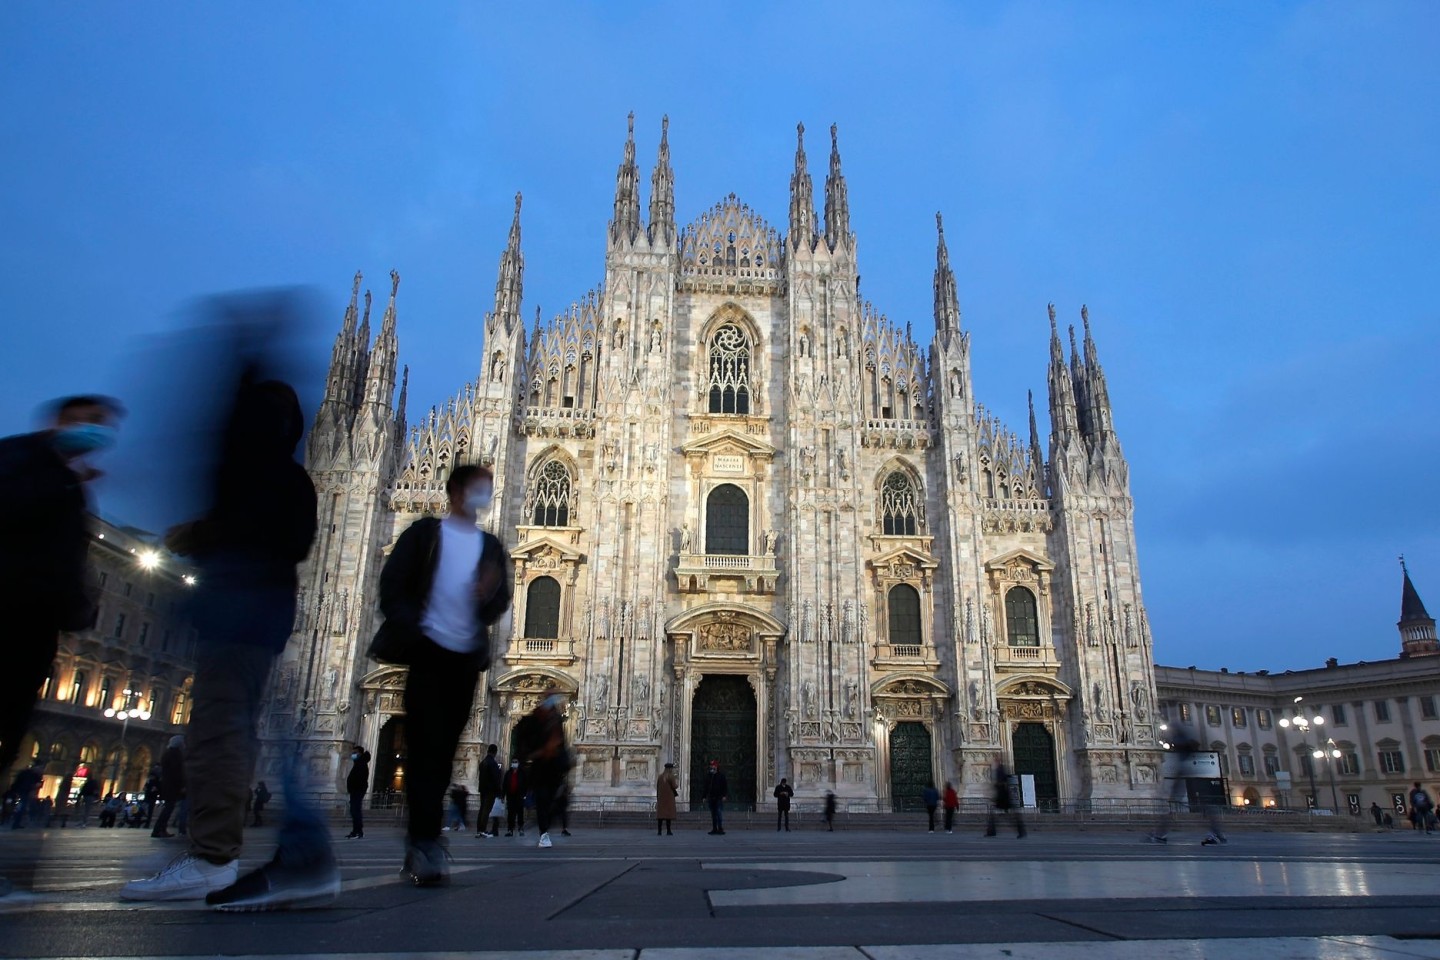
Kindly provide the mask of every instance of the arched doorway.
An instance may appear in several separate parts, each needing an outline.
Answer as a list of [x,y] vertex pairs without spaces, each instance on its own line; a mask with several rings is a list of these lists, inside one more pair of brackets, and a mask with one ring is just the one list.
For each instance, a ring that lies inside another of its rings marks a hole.
[[1024,722],[1016,725],[1012,735],[1012,753],[1014,760],[1014,772],[1017,777],[1028,774],[1034,777],[1036,803],[1043,809],[1055,809],[1059,799],[1057,771],[1053,736],[1043,723]]
[[706,807],[703,795],[709,760],[718,759],[727,780],[729,798],[726,809],[753,810],[756,802],[756,744],[757,706],[754,691],[744,675],[703,675],[694,695],[691,719],[690,799],[692,810]]
[[382,727],[378,737],[374,768],[374,781],[372,795],[372,806],[389,806],[393,800],[403,795],[407,750],[404,717],[392,716]]
[[896,724],[889,734],[891,799],[894,812],[910,811],[923,809],[923,791],[933,780],[931,737],[929,730],[922,722],[902,722]]

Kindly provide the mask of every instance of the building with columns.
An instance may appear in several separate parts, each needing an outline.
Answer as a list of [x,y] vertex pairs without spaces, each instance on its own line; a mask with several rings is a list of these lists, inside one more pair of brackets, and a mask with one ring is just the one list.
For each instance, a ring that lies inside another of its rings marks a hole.
[[[1127,467],[1087,310],[1065,340],[1049,307],[1048,439],[1042,440],[1033,405],[1024,435],[994,417],[972,393],[971,347],[938,214],[933,338],[927,346],[859,294],[860,241],[852,226],[836,128],[830,128],[828,169],[818,203],[799,126],[787,212],[776,227],[733,194],[680,225],[666,120],[643,207],[633,117],[623,149],[598,284],[558,315],[525,323],[519,194],[471,382],[412,421],[402,374],[397,400],[398,273],[372,343],[370,297],[357,274],[307,453],[321,504],[320,535],[303,577],[295,636],[275,677],[267,738],[301,737],[312,773],[340,789],[352,740],[375,752],[376,790],[397,789],[404,779],[403,671],[367,660],[380,567],[394,538],[417,517],[444,511],[444,480],[455,464],[481,462],[496,472],[496,509],[482,522],[510,546],[514,560],[514,624],[503,633],[456,760],[455,779],[473,782],[486,742],[508,749],[514,724],[552,684],[567,693],[577,800],[650,800],[662,764],[676,762],[684,799],[697,800],[703,764],[720,759],[737,805],[765,802],[779,777],[789,777],[801,799],[833,789],[855,810],[916,804],[927,781],[953,780],[966,796],[984,796],[995,760],[1033,777],[1040,801],[1153,796],[1159,767],[1152,647],[1141,591]],[[1036,373],[1046,358],[1037,316]]]
[[[1434,799],[1440,791],[1440,651],[1434,619],[1429,615],[1408,573],[1403,569],[1399,657],[1344,665],[1331,657],[1322,668],[1248,672],[1215,671],[1159,666],[1156,670],[1161,709],[1168,719],[1187,723],[1198,732],[1204,748],[1217,754],[1232,805],[1257,808],[1309,806],[1368,818],[1371,804],[1403,814],[1411,784],[1421,781]],[[1304,716],[1308,731],[1293,721]]]

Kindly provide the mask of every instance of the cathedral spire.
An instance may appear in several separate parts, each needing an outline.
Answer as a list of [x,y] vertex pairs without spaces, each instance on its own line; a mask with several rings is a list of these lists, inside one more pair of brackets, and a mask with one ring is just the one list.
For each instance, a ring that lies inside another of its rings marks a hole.
[[521,224],[522,194],[517,191],[514,201],[514,211],[506,248],[500,259],[493,310],[486,324],[487,336],[497,321],[503,323],[503,334],[507,337],[513,332],[520,320],[520,310],[523,297],[523,282],[524,260],[521,250]]
[[1108,387],[1098,356],[1098,352],[1091,331],[1087,306],[1082,305],[1081,312],[1084,335],[1083,347],[1084,355],[1083,373],[1085,388],[1086,417],[1092,442],[1099,444],[1114,440],[1113,416],[1108,395]]
[[1040,444],[1034,402],[1033,391],[1027,390],[1029,438],[1031,457],[1038,471],[1043,463],[1042,456],[1042,450]]
[[371,292],[367,289],[364,295],[364,308],[359,328],[354,339],[354,353],[350,373],[350,405],[357,410],[365,398],[366,384],[371,361],[370,318],[372,302]]
[[961,322],[955,278],[951,266],[944,234],[942,215],[936,212],[937,235],[937,257],[934,275],[934,319],[936,329],[946,343],[959,330]]
[[1409,575],[1403,554],[1400,558],[1403,578],[1401,618],[1397,624],[1402,638],[1402,658],[1440,654],[1440,643],[1437,639],[1435,621],[1428,613]]
[[1047,306],[1050,328],[1050,350],[1051,358],[1048,375],[1049,407],[1052,434],[1051,443],[1051,460],[1055,460],[1056,451],[1068,447],[1079,434],[1078,418],[1071,371],[1066,368],[1064,351],[1058,332],[1055,307],[1052,303]]
[[797,146],[795,158],[795,168],[790,185],[790,241],[792,250],[811,250],[814,245],[816,212],[814,208],[813,185],[809,172],[804,146],[804,124],[800,122],[797,126]]
[[403,367],[401,385],[396,410],[395,420],[402,437],[406,426],[409,369],[408,364]]
[[357,304],[358,292],[363,278],[361,272],[357,271],[352,288],[352,294],[342,322],[342,330],[337,334],[332,351],[332,360],[328,371],[324,401],[325,405],[338,404],[352,407],[354,402],[353,379],[357,357]]
[[838,127],[833,123],[830,128],[831,144],[829,171],[825,185],[825,238],[832,251],[842,245],[849,247],[853,246],[853,237],[850,231],[850,216],[847,185],[841,169],[841,162],[838,146]]
[[668,115],[662,118],[662,133],[652,180],[649,210],[649,238],[652,246],[671,246],[676,238],[674,188],[674,173],[671,166],[668,139]]
[[636,151],[634,139],[634,111],[628,115],[628,130],[622,161],[618,169],[614,208],[609,234],[612,244],[631,243],[637,238],[641,227],[638,188],[638,170],[636,164]]
[[394,392],[396,367],[398,359],[398,338],[396,334],[396,299],[400,278],[399,272],[391,270],[392,289],[382,321],[381,328],[371,351],[365,394],[365,403],[390,408]]

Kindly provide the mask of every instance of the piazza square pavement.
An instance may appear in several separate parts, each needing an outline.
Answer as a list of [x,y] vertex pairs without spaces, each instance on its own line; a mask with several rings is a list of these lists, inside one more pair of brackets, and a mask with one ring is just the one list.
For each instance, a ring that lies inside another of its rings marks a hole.
[[[684,821],[671,839],[637,827],[604,827],[581,821],[550,850],[536,849],[533,829],[523,838],[476,839],[470,832],[450,835],[452,883],[442,889],[414,889],[398,877],[403,835],[394,822],[370,823],[364,840],[335,842],[343,879],[341,898],[323,910],[225,915],[196,904],[125,904],[115,896],[123,881],[155,870],[184,846],[130,829],[0,830],[0,872],[30,889],[0,900],[0,958],[119,957],[410,958],[417,960],[518,957],[528,960],[740,960],[919,960],[1131,958],[1436,958],[1440,958],[1440,839],[1403,831],[1350,833],[1235,829],[1224,846],[1201,846],[1202,826],[1185,823],[1163,845],[1147,844],[1142,825],[1053,825],[1032,817],[1029,836],[984,838],[978,821],[960,823],[954,835],[847,825],[830,834],[808,822],[785,834],[758,817],[715,838],[697,821]],[[247,866],[269,856],[275,831],[262,829],[247,836]]]

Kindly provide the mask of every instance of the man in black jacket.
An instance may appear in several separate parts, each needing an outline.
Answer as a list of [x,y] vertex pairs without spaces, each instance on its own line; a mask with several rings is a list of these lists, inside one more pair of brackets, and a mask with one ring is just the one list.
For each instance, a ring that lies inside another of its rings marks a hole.
[[409,665],[404,698],[408,752],[405,786],[410,814],[404,872],[418,886],[447,882],[446,852],[440,842],[442,808],[460,735],[469,718],[479,674],[490,666],[491,652],[489,628],[509,608],[511,597],[509,555],[496,537],[477,528],[477,514],[489,511],[493,497],[493,473],[483,466],[460,465],[448,477],[449,515],[443,519],[428,517],[416,521],[400,535],[382,571],[380,581],[380,608],[386,619],[383,630],[404,634]]
[[728,783],[725,775],[721,770],[718,760],[711,759],[704,786],[704,796],[708,804],[712,818],[712,829],[709,835],[721,835],[725,833],[723,826],[723,804],[728,798]]
[[357,744],[351,754],[352,768],[347,777],[347,792],[349,799],[349,808],[352,821],[352,831],[345,839],[363,839],[363,799],[368,790],[371,754]]
[[0,581],[0,610],[4,611],[5,666],[0,671],[0,777],[9,777],[41,686],[50,673],[61,630],[81,630],[93,624],[96,607],[86,588],[86,564],[89,536],[85,484],[101,474],[82,459],[113,444],[122,407],[113,399],[97,396],[75,396],[56,402],[50,427],[39,432],[0,439]]
[[477,837],[492,838],[498,831],[498,818],[492,817],[492,808],[501,791],[502,773],[497,760],[498,744],[489,744],[485,758],[481,762],[478,779],[478,788],[480,796],[480,805],[477,817]]

